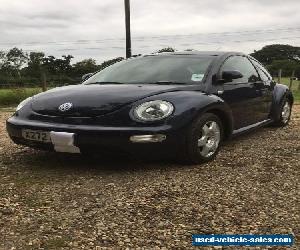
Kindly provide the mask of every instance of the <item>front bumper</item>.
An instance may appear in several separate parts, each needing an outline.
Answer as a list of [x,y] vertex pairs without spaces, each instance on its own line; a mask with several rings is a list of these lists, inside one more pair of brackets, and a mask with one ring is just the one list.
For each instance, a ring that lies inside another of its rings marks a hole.
[[[9,136],[15,143],[28,146],[34,148],[53,151],[55,146],[51,143],[44,143],[27,140],[22,137],[22,129],[38,130],[39,131],[74,133],[74,146],[78,147],[81,152],[94,152],[106,150],[111,151],[124,151],[130,153],[140,152],[142,151],[148,154],[165,154],[179,150],[184,137],[182,131],[174,131],[170,125],[147,127],[111,127],[97,126],[60,124],[21,119],[21,118],[14,116],[7,120],[6,125]],[[144,138],[145,134],[150,139],[152,134],[155,140],[147,142],[142,140],[141,144],[132,138]]]

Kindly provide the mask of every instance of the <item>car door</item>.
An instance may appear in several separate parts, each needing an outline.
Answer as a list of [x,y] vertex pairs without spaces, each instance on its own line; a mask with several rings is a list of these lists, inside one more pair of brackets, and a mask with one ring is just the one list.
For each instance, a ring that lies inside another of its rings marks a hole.
[[261,108],[262,110],[262,118],[260,119],[264,120],[268,119],[271,111],[272,102],[273,98],[273,92],[275,84],[271,76],[268,72],[258,61],[251,57],[249,57],[250,60],[256,68],[259,74],[261,80],[261,84],[257,86],[262,95],[263,101]]
[[244,76],[238,79],[234,79],[230,82],[223,83],[223,90],[220,95],[226,102],[230,107],[232,111],[234,123],[234,129],[236,130],[256,123],[261,120],[261,109],[262,97],[259,91],[257,86],[259,85],[260,79],[258,74],[255,68],[246,56],[234,55],[236,56],[231,56],[226,59],[220,69],[220,74],[221,76],[223,71],[238,71]]

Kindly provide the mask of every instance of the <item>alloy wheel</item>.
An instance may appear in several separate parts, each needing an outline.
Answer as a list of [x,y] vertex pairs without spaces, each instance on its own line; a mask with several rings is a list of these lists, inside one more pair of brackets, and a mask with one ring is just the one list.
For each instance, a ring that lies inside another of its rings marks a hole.
[[289,102],[286,101],[282,109],[282,121],[285,125],[288,122],[291,114],[291,107],[289,103]]
[[202,129],[202,133],[201,136],[198,140],[198,145],[200,152],[201,156],[207,158],[213,155],[217,150],[219,146],[221,138],[221,132],[220,127],[217,122],[213,121],[208,121],[203,125]]

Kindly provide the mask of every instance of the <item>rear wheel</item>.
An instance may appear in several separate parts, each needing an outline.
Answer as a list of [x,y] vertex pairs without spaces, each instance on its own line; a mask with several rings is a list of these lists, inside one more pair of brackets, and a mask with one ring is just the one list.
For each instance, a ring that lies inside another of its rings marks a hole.
[[211,113],[206,113],[196,120],[191,126],[188,130],[187,135],[187,144],[185,147],[184,161],[190,163],[195,163],[195,164],[212,160],[216,156],[218,152],[223,135],[223,128],[221,120],[215,115]]
[[288,124],[290,120],[292,108],[290,101],[286,98],[285,97],[282,103],[280,112],[280,116],[279,120],[274,123],[277,126],[283,126],[281,127],[288,125]]

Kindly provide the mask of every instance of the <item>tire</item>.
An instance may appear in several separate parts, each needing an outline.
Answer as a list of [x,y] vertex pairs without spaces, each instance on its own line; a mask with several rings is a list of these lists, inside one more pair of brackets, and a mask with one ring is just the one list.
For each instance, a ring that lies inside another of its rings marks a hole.
[[281,104],[280,111],[280,116],[279,120],[275,121],[274,124],[274,125],[278,127],[282,127],[287,126],[290,120],[291,116],[292,106],[290,101],[285,97],[282,102]]
[[214,114],[210,113],[205,113],[192,123],[192,125],[188,128],[186,138],[186,144],[182,151],[185,152],[181,155],[180,160],[186,163],[191,164],[197,164],[210,161],[215,158],[219,150],[220,146],[223,136],[223,125],[219,117]]

